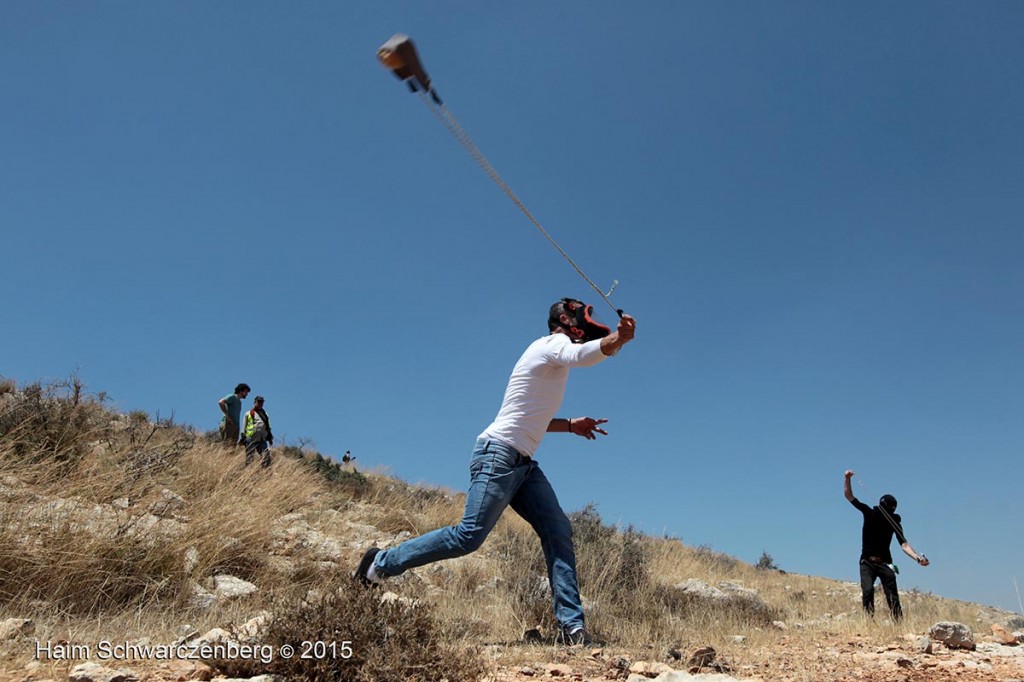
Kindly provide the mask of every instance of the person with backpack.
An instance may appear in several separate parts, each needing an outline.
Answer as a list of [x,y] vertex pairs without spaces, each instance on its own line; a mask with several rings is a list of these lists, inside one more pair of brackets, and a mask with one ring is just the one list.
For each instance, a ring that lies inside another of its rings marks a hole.
[[256,396],[254,400],[254,407],[245,414],[244,441],[246,450],[245,459],[245,466],[249,465],[258,453],[262,455],[261,467],[266,468],[271,465],[271,458],[269,446],[273,444],[273,437],[269,418],[264,408],[265,400],[263,396]]

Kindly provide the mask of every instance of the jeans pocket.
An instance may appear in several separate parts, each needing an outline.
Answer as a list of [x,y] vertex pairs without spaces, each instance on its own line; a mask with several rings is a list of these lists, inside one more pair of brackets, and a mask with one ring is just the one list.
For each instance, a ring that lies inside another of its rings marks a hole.
[[510,473],[517,465],[520,459],[520,455],[514,449],[493,441],[478,442],[478,446],[474,451],[470,466],[471,481],[482,474],[499,476]]

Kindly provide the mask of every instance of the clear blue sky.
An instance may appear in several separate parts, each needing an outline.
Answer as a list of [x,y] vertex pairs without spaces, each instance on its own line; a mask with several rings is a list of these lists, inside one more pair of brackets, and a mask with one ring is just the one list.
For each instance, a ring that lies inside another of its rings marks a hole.
[[440,94],[516,192],[594,280],[620,283],[613,299],[638,319],[638,337],[618,358],[572,375],[563,414],[607,417],[610,435],[595,443],[553,433],[537,453],[568,511],[594,501],[605,518],[755,561],[765,549],[786,570],[856,581],[861,516],[841,498],[842,471],[858,471],[857,494],[873,503],[885,491],[897,495],[911,542],[934,561],[927,569],[902,559],[901,585],[1017,609],[1012,576],[1024,583],[1024,544],[1020,540],[1024,390],[1024,4],[1017,2],[705,2],[348,3],[336,2],[0,3],[0,321],[0,373],[21,382],[62,378],[77,369],[92,391],[107,391],[121,410],[140,409],[212,430],[219,420],[217,401],[243,380],[264,396],[277,433],[292,443],[305,436],[334,457],[350,449],[364,466],[386,466],[403,479],[464,490],[473,439],[497,412],[508,373],[523,348],[544,332],[547,306],[563,295],[594,299],[582,281],[403,86],[376,63],[375,49],[396,31],[413,35]]

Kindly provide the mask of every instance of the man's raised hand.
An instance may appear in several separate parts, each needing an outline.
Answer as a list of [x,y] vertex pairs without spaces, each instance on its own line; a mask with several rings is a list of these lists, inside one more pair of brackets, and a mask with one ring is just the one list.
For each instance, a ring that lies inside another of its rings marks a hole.
[[607,435],[607,432],[599,427],[602,424],[606,423],[608,419],[595,419],[588,417],[582,417],[578,418],[573,418],[569,420],[569,430],[573,433],[591,440],[596,440],[596,434]]

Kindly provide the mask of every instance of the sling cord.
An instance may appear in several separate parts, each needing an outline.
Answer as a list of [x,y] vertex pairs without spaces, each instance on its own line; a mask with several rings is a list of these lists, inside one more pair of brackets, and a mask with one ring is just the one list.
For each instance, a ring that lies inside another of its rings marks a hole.
[[446,106],[423,90],[418,92],[421,99],[440,122],[509,198],[524,214],[551,244],[599,296],[621,317],[623,312],[612,304],[607,295],[593,282],[544,228],[502,178],[475,144],[469,135]]

